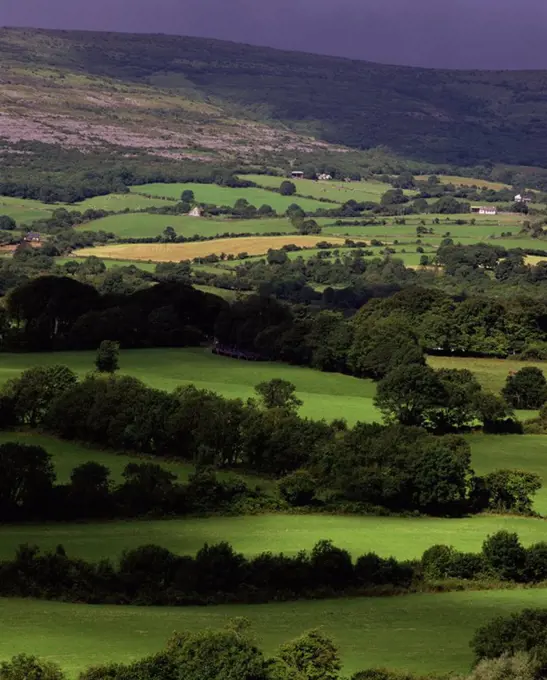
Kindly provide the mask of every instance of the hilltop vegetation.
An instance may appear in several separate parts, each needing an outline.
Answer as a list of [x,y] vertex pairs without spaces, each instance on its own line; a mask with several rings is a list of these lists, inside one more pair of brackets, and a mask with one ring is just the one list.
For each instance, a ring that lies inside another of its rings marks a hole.
[[[294,152],[328,151],[328,147],[305,139],[309,134],[324,142],[361,149],[383,146],[398,154],[423,162],[466,165],[499,163],[544,166],[547,155],[546,113],[547,75],[543,72],[454,72],[392,66],[187,37],[5,29],[0,34],[0,54],[11,92],[4,95],[2,124],[12,142],[23,139],[57,143],[60,136],[68,145],[77,133],[81,144],[90,145],[94,138],[104,143],[150,150],[156,144],[169,156],[175,151],[185,157],[206,160],[238,150],[237,155],[274,154],[276,149]],[[58,118],[50,119],[48,126],[35,115],[31,132],[21,107],[32,105],[39,91],[45,109],[55,108],[55,98],[64,107],[68,103],[74,119],[103,125],[109,119],[113,125],[109,129],[85,128],[81,122],[70,133]],[[137,132],[136,123],[154,119],[172,133],[163,142],[154,129]]]

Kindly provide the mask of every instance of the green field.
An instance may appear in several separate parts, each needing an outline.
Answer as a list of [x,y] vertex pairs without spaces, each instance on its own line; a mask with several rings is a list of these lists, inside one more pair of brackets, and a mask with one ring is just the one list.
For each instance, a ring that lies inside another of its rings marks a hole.
[[[134,375],[153,387],[170,390],[179,385],[192,383],[201,388],[211,390],[227,397],[245,399],[254,395],[254,385],[276,377],[292,381],[297,387],[298,396],[305,402],[300,412],[304,416],[329,419],[346,418],[350,424],[359,420],[368,421],[380,418],[372,403],[375,388],[372,382],[338,374],[324,373],[312,369],[267,362],[247,362],[216,356],[202,348],[185,349],[122,350],[120,359],[121,373]],[[61,352],[36,354],[0,354],[0,384],[17,375],[26,368],[38,365],[67,364],[81,375],[93,370],[95,352]]]
[[[443,184],[453,184],[457,186],[476,186],[480,188],[486,188],[498,191],[499,190],[510,188],[510,185],[499,182],[495,182],[487,180],[451,175],[437,175]],[[428,179],[428,175],[415,176],[417,180],[425,181]]]
[[[419,225],[434,229],[432,234],[424,234],[419,237],[423,243],[431,243],[438,246],[448,232],[455,243],[461,243],[465,245],[481,242],[491,243],[509,248],[522,247],[539,247],[536,239],[535,246],[530,244],[534,239],[518,236],[522,223],[522,217],[513,215],[501,215],[495,218],[477,216],[475,225],[468,224],[460,225],[453,223],[458,219],[471,220],[471,215],[419,215],[406,217],[404,225],[394,223],[393,218],[387,218],[386,225],[355,226],[351,225],[335,225],[332,218],[319,218],[318,222],[323,226],[323,234],[342,236],[368,241],[374,238],[390,243],[397,239],[402,242],[415,242],[417,238],[416,229]],[[511,232],[511,237],[501,237],[501,233]],[[440,224],[434,224],[434,218],[440,218]],[[490,238],[495,235],[495,239]],[[424,221],[425,225],[420,224]]]
[[295,232],[294,228],[287,219],[265,219],[247,220],[207,219],[182,215],[161,215],[146,213],[125,213],[107,217],[87,223],[80,228],[87,230],[101,230],[114,233],[118,238],[146,238],[159,236],[167,226],[172,226],[178,235],[189,237],[196,235],[212,237],[227,233],[261,234],[274,232],[283,233]]
[[[211,390],[227,397],[245,399],[254,395],[254,386],[260,382],[277,377],[292,381],[296,386],[299,397],[305,402],[300,414],[307,417],[332,419],[345,417],[351,425],[359,420],[366,422],[381,419],[372,402],[376,388],[373,382],[339,374],[325,373],[313,369],[270,362],[245,362],[217,356],[202,348],[160,349],[127,350],[121,352],[121,372],[133,375],[154,387],[172,391],[177,385],[192,383],[201,388]],[[431,357],[427,360],[433,368],[468,368],[474,372],[483,386],[496,392],[502,389],[509,371],[517,371],[526,366],[535,365],[547,372],[547,362],[520,362],[516,360],[439,357]],[[66,364],[82,375],[94,368],[94,352],[61,352],[57,353],[0,354],[0,384],[17,375],[26,368],[36,365]],[[533,417],[533,412],[522,412],[521,418]],[[220,289],[213,288],[211,292],[220,293]]]
[[70,209],[83,212],[89,209],[119,212],[126,210],[141,210],[154,207],[160,207],[165,205],[165,201],[160,198],[151,198],[128,192],[127,194],[110,194],[103,196],[97,196],[72,205]]
[[306,199],[298,197],[286,197],[274,192],[259,188],[246,188],[242,189],[225,187],[213,184],[199,184],[195,183],[183,184],[167,184],[155,183],[131,187],[132,192],[141,194],[161,197],[174,200],[178,200],[184,190],[193,190],[197,202],[219,205],[228,205],[233,206],[238,199],[244,198],[257,208],[264,204],[269,205],[280,213],[284,212],[291,204],[296,203],[306,212],[313,212],[319,209],[329,209],[336,205],[318,201],[313,199]]
[[29,224],[38,219],[46,219],[51,217],[52,211],[59,207],[67,207],[47,204],[35,200],[15,198],[4,196],[0,196],[0,215],[6,215],[13,218],[19,226],[23,224]]
[[498,392],[502,389],[510,372],[516,372],[527,366],[534,366],[539,368],[544,372],[547,378],[547,362],[521,361],[514,359],[481,358],[463,357],[450,357],[430,356],[427,361],[433,368],[468,369],[474,373],[482,385],[487,389],[491,391]]
[[331,539],[336,546],[347,549],[355,557],[373,551],[384,557],[394,556],[399,559],[413,559],[421,557],[424,551],[435,544],[451,545],[463,551],[478,552],[487,536],[502,529],[517,532],[523,544],[527,545],[545,540],[546,524],[542,519],[485,515],[459,519],[429,518],[402,518],[363,516],[297,515],[273,514],[269,515],[162,520],[118,521],[85,524],[5,525],[0,527],[0,559],[11,559],[21,543],[34,543],[45,549],[53,549],[60,543],[64,545],[70,555],[96,561],[105,558],[117,559],[123,550],[149,544],[158,544],[178,554],[194,554],[206,543],[212,544],[227,541],[238,551],[248,555],[256,555],[266,551],[289,554],[294,554],[303,549],[311,550],[320,539]]
[[[282,182],[287,180],[293,182],[299,195],[330,200],[336,203],[344,203],[350,200],[375,202],[379,202],[385,192],[392,189],[391,185],[374,180],[354,182],[330,181],[315,181],[307,179],[296,179],[264,175],[242,175],[241,179],[247,179],[260,186],[271,188],[279,188]],[[414,192],[404,192],[410,194]]]
[[[393,258],[401,260],[409,267],[418,267],[423,254],[428,255],[431,260],[435,257],[436,250],[432,248],[426,248],[424,245],[424,253],[417,253],[415,244],[405,246],[393,246],[394,253],[389,256]],[[261,260],[265,260],[265,256],[257,256],[248,258],[243,261],[239,260],[234,260],[222,262],[217,265],[209,266],[209,272],[218,274],[220,269],[229,270],[249,262],[256,262]],[[303,250],[287,252],[289,260],[295,260],[299,258],[306,260],[319,254],[324,253],[326,249],[311,248]],[[346,248],[334,245],[330,250],[330,255],[328,259],[332,261],[338,257],[350,256],[355,250],[351,248]],[[372,250],[374,254],[364,256],[364,259],[384,259],[385,255],[385,246],[379,247],[373,247],[367,246],[366,251]],[[192,265],[196,269],[202,266]],[[339,254],[334,254],[335,250]]]
[[473,662],[469,641],[476,629],[498,615],[507,615],[527,607],[547,607],[547,590],[520,590],[426,594],[380,598],[360,598],[261,605],[239,605],[204,607],[160,607],[95,606],[8,599],[0,600],[0,625],[3,631],[0,641],[0,659],[20,653],[33,654],[60,663],[73,679],[84,667],[114,661],[127,663],[160,650],[174,631],[221,628],[233,617],[244,617],[250,620],[259,643],[266,653],[273,655],[282,643],[308,630],[319,627],[332,637],[340,648],[344,671],[349,674],[365,668],[385,667],[418,673],[466,673]]
[[477,433],[468,437],[472,450],[472,466],[478,474],[485,474],[496,469],[509,468],[529,471],[539,474],[543,481],[543,487],[535,497],[534,509],[542,515],[547,515],[547,436],[543,435],[508,436],[486,435]]
[[[108,259],[103,260],[106,269],[111,269],[117,267],[127,267],[132,265],[142,270],[150,272],[155,272],[157,264],[153,262],[120,260]],[[85,262],[87,258],[70,256],[72,257],[61,257],[55,258],[55,264],[62,265],[68,262],[77,262],[81,264]]]
[[[75,442],[64,441],[54,437],[34,432],[0,432],[0,445],[9,442],[16,442],[24,444],[42,446],[52,455],[58,483],[69,483],[72,470],[76,467],[90,461],[104,465],[111,470],[111,477],[113,481],[118,482],[122,481],[122,471],[129,462],[158,462],[158,459],[144,456],[133,456],[97,449]],[[193,470],[193,466],[178,462],[160,461],[162,466],[178,476],[179,480],[185,481]]]

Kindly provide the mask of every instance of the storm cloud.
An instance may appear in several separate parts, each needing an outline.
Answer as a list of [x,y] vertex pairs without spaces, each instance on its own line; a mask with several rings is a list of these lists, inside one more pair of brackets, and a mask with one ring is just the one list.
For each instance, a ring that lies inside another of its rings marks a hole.
[[547,0],[459,0],[448,2],[440,0],[94,0],[0,0],[0,25],[160,33],[212,37],[261,45],[385,62],[433,67],[518,69],[547,68],[547,43],[544,38],[547,22]]

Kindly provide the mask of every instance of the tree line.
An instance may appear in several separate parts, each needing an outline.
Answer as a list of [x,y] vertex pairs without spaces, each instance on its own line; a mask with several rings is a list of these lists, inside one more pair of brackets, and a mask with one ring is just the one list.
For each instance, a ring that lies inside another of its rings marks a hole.
[[185,606],[233,603],[262,603],[284,600],[317,599],[344,596],[394,595],[427,590],[448,590],[487,584],[491,587],[504,587],[508,584],[539,584],[547,580],[547,543],[543,542],[524,548],[515,534],[502,531],[487,537],[479,553],[464,553],[445,545],[435,545],[425,551],[421,559],[405,561],[381,557],[371,551],[353,560],[348,552],[335,546],[328,540],[320,540],[310,552],[302,550],[293,556],[265,552],[249,559],[225,542],[214,545],[205,544],[194,556],[180,556],[154,544],[124,551],[116,563],[104,559],[95,563],[69,557],[61,544],[53,551],[40,552],[38,547],[26,544],[18,547],[14,559],[0,562],[0,594],[5,597],[26,597],[77,602],[163,606]]
[[[279,492],[288,505],[321,507],[358,512],[378,512],[381,507],[395,513],[416,512],[438,515],[460,515],[489,509],[528,514],[532,513],[532,497],[542,484],[535,474],[502,469],[479,478],[472,470],[470,447],[464,438],[455,434],[439,437],[408,422],[390,422],[386,425],[359,423],[350,429],[344,420],[329,423],[301,418],[296,411],[300,404],[293,385],[278,379],[256,386],[256,400],[228,399],[193,386],[179,387],[170,393],[148,387],[134,377],[92,374],[81,380],[65,366],[31,368],[6,384],[0,399],[0,420],[4,427],[36,427],[69,440],[80,441],[105,448],[176,458],[203,467],[239,469],[279,479]],[[157,468],[152,487],[167,491],[163,507],[146,507],[141,511],[187,512],[185,493],[174,486],[172,476]],[[213,478],[209,481],[212,489],[221,489],[221,498],[230,503],[234,495],[252,496],[242,484],[228,485],[230,492]],[[452,408],[459,413],[467,387],[456,379],[445,383],[454,387]],[[104,492],[107,479],[107,471],[94,470],[88,483]],[[6,471],[20,469],[15,458],[5,460]],[[415,399],[421,399],[422,384],[411,384],[408,390],[417,389]],[[29,503],[42,506],[40,493]],[[8,499],[12,483],[8,473],[6,477]],[[42,452],[43,465],[52,472]],[[145,466],[143,476],[155,470]],[[30,473],[23,466],[22,477]]]

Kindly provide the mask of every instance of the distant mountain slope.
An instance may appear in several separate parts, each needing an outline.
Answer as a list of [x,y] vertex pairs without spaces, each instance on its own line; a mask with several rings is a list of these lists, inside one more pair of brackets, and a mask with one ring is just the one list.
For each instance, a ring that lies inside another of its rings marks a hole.
[[[5,29],[0,32],[0,58],[3,64],[11,62],[35,68],[52,67],[143,86],[167,88],[195,102],[229,111],[234,120],[251,119],[285,125],[299,133],[310,134],[331,143],[363,148],[385,145],[398,154],[423,161],[464,165],[491,162],[547,167],[547,72],[486,72],[442,71],[381,65],[344,59],[261,48],[213,40],[171,36]],[[260,143],[255,129],[250,136]]]
[[[91,36],[83,35],[91,41],[79,48],[71,40],[52,38],[44,32],[2,30],[0,35],[0,152],[10,158],[10,168],[18,161],[17,154],[47,155],[51,146],[92,154],[116,152],[128,158],[143,156],[162,157],[172,162],[189,159],[200,162],[260,163],[290,154],[339,153],[346,150],[303,133],[296,132],[280,122],[267,123],[254,116],[206,96],[192,86],[178,82],[174,90],[159,73],[150,78],[137,78],[131,69],[102,68]],[[135,47],[128,52],[120,52],[117,58],[138,61],[140,49],[146,54],[146,46]]]

